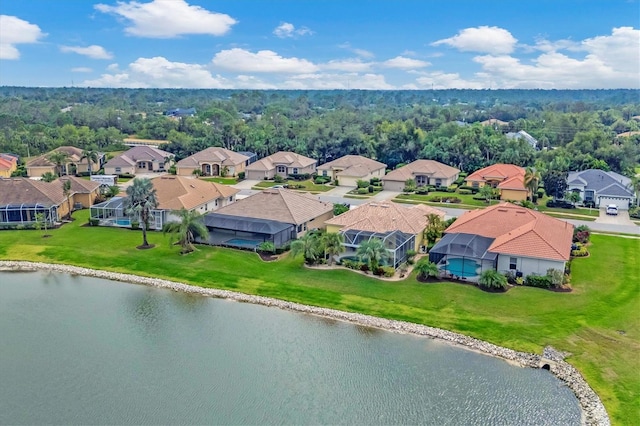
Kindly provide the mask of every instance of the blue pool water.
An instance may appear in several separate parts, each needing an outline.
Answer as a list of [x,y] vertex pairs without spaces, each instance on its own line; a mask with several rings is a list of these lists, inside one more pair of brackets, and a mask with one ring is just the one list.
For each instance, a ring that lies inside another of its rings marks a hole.
[[248,247],[253,248],[258,246],[261,242],[253,240],[249,240],[237,238],[233,238],[226,241],[225,240],[225,244],[241,247]]
[[451,274],[461,277],[473,277],[478,275],[477,268],[479,268],[481,265],[475,261],[470,259],[456,258],[449,258],[446,265],[445,264],[444,270]]
[[130,226],[131,224],[130,219],[118,219],[114,222],[118,225],[121,226]]

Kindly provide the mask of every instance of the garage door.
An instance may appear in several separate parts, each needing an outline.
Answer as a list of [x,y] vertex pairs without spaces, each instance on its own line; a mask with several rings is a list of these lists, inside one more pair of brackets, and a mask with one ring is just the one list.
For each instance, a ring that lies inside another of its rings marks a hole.
[[599,205],[601,208],[605,207],[610,204],[614,204],[618,206],[619,209],[624,210],[628,210],[629,208],[629,199],[625,198],[607,197],[599,197],[600,201]]

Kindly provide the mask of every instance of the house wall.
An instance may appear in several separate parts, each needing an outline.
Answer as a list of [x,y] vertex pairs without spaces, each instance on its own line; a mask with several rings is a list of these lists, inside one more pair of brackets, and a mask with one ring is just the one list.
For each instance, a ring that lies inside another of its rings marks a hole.
[[517,256],[512,256],[503,254],[498,255],[497,270],[502,273],[509,272],[510,258],[515,257],[517,269],[515,270],[522,272],[524,277],[531,274],[546,275],[548,269],[557,269],[564,272],[565,265],[565,261],[558,261]]
[[0,170],[0,177],[5,178],[9,178],[14,171],[17,170],[17,166],[15,165],[13,165],[9,168]]
[[83,208],[88,208],[93,205],[98,194],[98,190],[88,193],[77,193],[73,195],[73,199],[72,204],[81,203]]
[[[385,174],[385,169],[383,168],[372,172],[367,175],[362,177],[350,176],[338,176],[339,186],[343,186],[356,187],[358,180],[364,180],[368,181],[375,177],[382,178]],[[335,181],[335,176],[334,179]]]
[[522,191],[507,189],[502,189],[500,193],[501,195],[500,199],[505,200],[522,201],[527,199],[527,191]]
[[310,221],[306,222],[306,229],[304,229],[304,225],[302,230],[297,232],[297,238],[299,238],[306,234],[309,231],[316,229],[325,229],[325,222],[333,217],[333,210],[323,214],[315,218]]
[[176,174],[180,176],[191,176],[193,175],[193,171],[198,169],[198,167],[192,167],[176,166]]
[[114,175],[129,174],[134,175],[136,170],[134,166],[123,166],[119,167],[106,167],[104,168],[105,174],[110,175]]
[[384,190],[401,192],[404,188],[405,186],[405,182],[384,180],[383,183]]
[[27,167],[27,175],[30,177],[40,177],[46,173],[49,172],[55,174],[56,174],[56,171],[54,166],[46,166],[44,167]]
[[342,227],[337,225],[332,225],[328,224],[324,226],[326,226],[326,229],[327,233],[338,233],[339,231]]

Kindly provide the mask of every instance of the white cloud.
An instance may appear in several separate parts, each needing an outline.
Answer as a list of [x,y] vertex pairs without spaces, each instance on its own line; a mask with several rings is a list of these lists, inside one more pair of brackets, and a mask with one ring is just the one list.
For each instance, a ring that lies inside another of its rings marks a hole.
[[102,74],[98,79],[85,81],[82,85],[93,87],[164,88],[231,88],[232,86],[222,77],[214,77],[204,65],[172,62],[163,57],[155,57],[153,58],[139,58],[128,66],[126,70],[119,70],[117,66],[110,65],[108,69],[111,73]]
[[280,38],[285,38],[297,36],[311,35],[314,33],[309,28],[303,27],[296,29],[294,25],[290,23],[284,22],[273,30],[273,34]]
[[12,60],[19,59],[20,53],[16,46],[19,44],[26,44],[37,43],[39,39],[46,36],[37,25],[30,23],[15,16],[4,15],[0,15],[0,59],[8,59]]
[[308,89],[312,90],[333,89],[337,89],[384,90],[394,89],[395,87],[386,82],[384,75],[368,73],[368,74],[349,73],[341,74],[331,74],[313,73],[311,74],[304,74],[292,76],[279,87],[282,89]]
[[369,71],[372,67],[373,63],[367,62],[362,62],[362,60],[358,58],[351,58],[353,59],[332,60],[319,66],[325,70],[329,70],[349,72],[362,72]]
[[155,0],[149,3],[140,3],[132,0],[128,3],[119,1],[115,7],[103,4],[98,4],[93,7],[100,12],[113,14],[130,21],[130,25],[125,30],[129,35],[154,38],[171,38],[186,34],[205,34],[218,36],[226,34],[237,21],[227,14],[211,12],[199,6],[191,6],[184,0]]
[[[488,79],[502,88],[582,89],[633,88],[640,88],[640,31],[629,27],[614,28],[611,35],[589,38],[578,44],[560,43],[554,46],[567,46],[567,50],[587,52],[583,58],[570,57],[563,53],[553,50],[545,51],[529,64],[523,64],[519,58],[503,55],[498,56],[488,55],[475,57],[474,61],[481,65],[482,71],[476,75],[480,78]],[[545,46],[553,46],[551,42]]]
[[363,58],[368,59],[372,58],[375,56],[372,52],[362,49],[358,48],[354,48],[350,45],[351,44],[347,42],[339,45],[337,46],[340,48],[348,50]]
[[75,68],[71,68],[72,73],[73,72],[80,73],[88,73],[93,72],[93,69],[88,67],[73,67]]
[[255,72],[266,73],[305,73],[314,72],[319,68],[314,64],[306,59],[292,58],[285,58],[270,50],[263,50],[255,53],[239,48],[235,48],[228,50],[223,50],[217,53],[213,59],[213,65],[224,70],[247,73]]
[[88,47],[72,46],[60,46],[60,50],[65,53],[75,53],[89,57],[95,59],[112,59],[113,55],[102,47],[97,45],[86,46]]
[[449,38],[437,41],[431,44],[432,46],[447,45],[462,51],[483,52],[493,54],[507,54],[513,51],[517,41],[508,30],[497,27],[480,26],[476,28],[468,28],[460,31],[456,36]]
[[423,89],[427,88],[428,89],[432,88],[437,90],[452,89],[460,89],[464,88],[471,89],[480,89],[488,87],[483,82],[465,80],[457,73],[433,72],[431,73],[426,73],[422,76],[417,78],[416,81],[419,87]]
[[406,69],[414,69],[427,67],[431,64],[429,62],[423,61],[402,56],[398,56],[382,63],[382,65],[389,68]]

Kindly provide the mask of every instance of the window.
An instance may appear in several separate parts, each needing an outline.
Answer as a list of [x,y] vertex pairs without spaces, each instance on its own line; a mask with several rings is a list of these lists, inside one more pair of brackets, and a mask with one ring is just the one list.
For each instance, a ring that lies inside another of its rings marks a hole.
[[515,257],[510,257],[509,265],[509,269],[512,270],[516,270],[517,268],[517,258]]
[[323,174],[321,175],[326,176],[327,176],[327,170],[323,170]]
[[277,173],[286,173],[287,171],[287,170],[286,166],[278,165],[276,171],[277,169]]
[[303,228],[302,224],[300,225],[298,225],[297,228],[297,232],[301,232]]
[[218,206],[218,201],[216,198],[215,202],[215,206]]
[[206,211],[208,211],[208,204],[205,204],[204,209]]
[[296,175],[298,174],[298,168],[293,168],[293,174]]
[[119,174],[120,172],[121,174],[121,167],[116,167],[115,170],[115,172]]
[[233,196],[230,196],[229,198],[229,202],[233,202]]
[[479,182],[475,181],[473,182],[472,183],[472,187],[474,188],[478,188],[479,186]]
[[441,186],[442,184],[442,179],[436,178],[435,181],[435,185],[437,186]]

